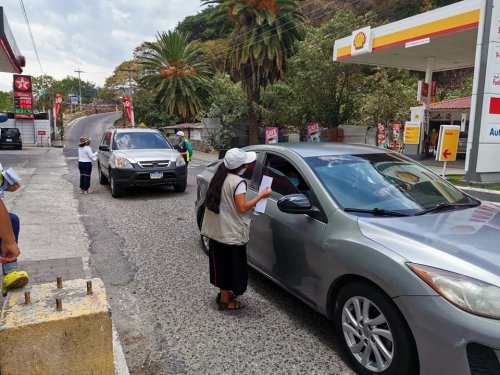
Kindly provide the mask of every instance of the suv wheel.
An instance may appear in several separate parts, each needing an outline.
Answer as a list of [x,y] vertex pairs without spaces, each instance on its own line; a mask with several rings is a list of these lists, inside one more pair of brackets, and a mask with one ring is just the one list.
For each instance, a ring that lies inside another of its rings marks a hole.
[[417,353],[412,334],[400,312],[389,297],[375,287],[363,282],[355,282],[345,286],[340,292],[336,301],[334,319],[335,326],[345,351],[358,374],[368,375],[381,374],[387,375],[406,374],[418,374],[419,370]]
[[107,185],[109,183],[108,179],[103,173],[99,162],[98,164],[98,169],[99,183],[102,185]]
[[187,186],[187,182],[185,181],[174,185],[174,188],[176,192],[180,192],[181,193],[185,191]]
[[109,174],[110,178],[110,186],[111,194],[113,198],[118,198],[122,196],[123,196],[124,190],[123,192],[123,188],[118,185],[111,171],[110,172]]

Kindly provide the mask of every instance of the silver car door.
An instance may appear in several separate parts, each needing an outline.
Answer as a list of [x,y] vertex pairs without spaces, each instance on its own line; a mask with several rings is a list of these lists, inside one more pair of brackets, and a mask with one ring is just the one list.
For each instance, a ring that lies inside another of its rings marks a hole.
[[[300,167],[295,166],[282,156],[275,154],[267,153],[262,173],[273,178],[273,193],[267,203],[266,212],[253,218],[251,232],[251,238],[248,248],[249,259],[251,263],[297,293],[304,299],[314,303],[318,300],[320,281],[318,277],[318,271],[321,265],[322,247],[326,226],[325,222],[304,214],[289,214],[281,212],[278,208],[277,201],[285,195],[302,193],[314,200],[312,191],[300,172]],[[292,182],[291,175],[298,179],[300,183],[296,187]]]

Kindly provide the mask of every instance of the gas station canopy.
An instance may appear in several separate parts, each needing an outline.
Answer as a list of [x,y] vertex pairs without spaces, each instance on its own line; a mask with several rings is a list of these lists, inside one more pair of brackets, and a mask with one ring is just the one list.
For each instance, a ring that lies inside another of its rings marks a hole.
[[3,7],[0,7],[0,72],[14,73],[18,74],[22,72],[22,69],[25,65],[25,57],[21,53],[18,47],[8,24]]
[[334,47],[334,61],[407,69],[417,71],[426,71],[428,64],[428,58],[433,58],[432,68],[433,72],[465,68],[474,66],[475,59],[478,29],[480,18],[480,0],[467,0],[399,21],[372,29],[366,28],[354,31],[352,35],[336,41]]

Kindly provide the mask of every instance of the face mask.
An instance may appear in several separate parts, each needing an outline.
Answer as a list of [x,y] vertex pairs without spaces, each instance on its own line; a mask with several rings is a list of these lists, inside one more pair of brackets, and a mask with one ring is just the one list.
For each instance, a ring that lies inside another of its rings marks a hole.
[[240,176],[241,176],[247,171],[247,167],[244,167],[244,168],[240,170],[239,175]]
[[297,177],[290,177],[289,179],[292,184],[296,187],[298,187],[299,183],[299,181]]

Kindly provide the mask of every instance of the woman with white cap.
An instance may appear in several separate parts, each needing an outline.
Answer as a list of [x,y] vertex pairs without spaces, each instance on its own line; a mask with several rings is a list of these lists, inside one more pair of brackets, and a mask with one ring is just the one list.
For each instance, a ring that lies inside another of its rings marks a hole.
[[261,199],[269,197],[272,191],[269,187],[247,202],[247,190],[246,181],[240,176],[249,164],[256,160],[256,153],[234,148],[228,150],[223,161],[216,172],[209,185],[204,203],[205,211],[201,233],[210,239],[209,253],[210,267],[210,282],[221,290],[217,300],[220,310],[238,310],[243,308],[244,304],[234,299],[246,291],[248,278],[246,244],[249,240],[250,220],[248,213]]
[[80,183],[80,187],[82,194],[89,194],[88,190],[90,186],[90,182],[92,169],[92,162],[97,160],[97,152],[94,153],[90,147],[91,138],[85,136],[81,136],[79,142],[79,147],[78,151],[79,159]]

